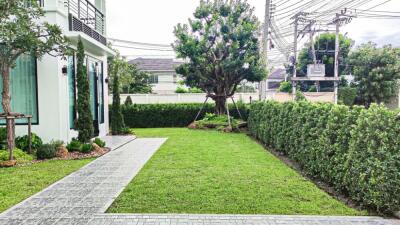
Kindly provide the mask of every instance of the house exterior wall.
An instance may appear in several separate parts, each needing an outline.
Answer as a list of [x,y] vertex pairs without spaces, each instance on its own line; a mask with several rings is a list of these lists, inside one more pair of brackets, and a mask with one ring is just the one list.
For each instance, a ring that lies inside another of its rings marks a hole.
[[178,81],[182,80],[181,76],[176,74],[175,71],[150,71],[151,74],[158,76],[158,83],[154,84],[152,84],[152,92],[156,94],[171,94],[175,93],[176,90],[179,85]]
[[[39,123],[36,125],[32,125],[32,132],[36,133],[46,142],[53,140],[60,140],[67,142],[78,135],[77,131],[70,129],[69,112],[69,100],[68,77],[62,73],[62,68],[67,66],[67,61],[59,57],[55,57],[47,55],[37,60],[38,110],[38,117]],[[83,34],[79,34],[84,40],[86,55],[102,62],[103,64],[104,102],[104,123],[99,125],[99,136],[104,136],[109,133],[108,96],[108,85],[105,81],[108,73],[107,60],[108,53],[104,49],[100,49],[97,41]],[[45,16],[43,20],[52,24],[57,24],[62,29],[64,34],[68,37],[76,36],[75,32],[69,32],[68,9],[65,5],[63,0],[47,0],[44,4]],[[27,125],[18,125],[16,128],[16,136],[27,134]],[[105,0],[100,0],[95,2],[104,6]],[[76,49],[76,43],[69,46]]]

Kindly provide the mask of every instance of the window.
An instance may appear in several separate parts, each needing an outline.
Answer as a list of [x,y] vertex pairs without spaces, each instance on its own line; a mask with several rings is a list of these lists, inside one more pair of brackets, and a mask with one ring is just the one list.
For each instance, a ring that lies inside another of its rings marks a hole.
[[69,119],[70,127],[71,129],[75,128],[76,110],[76,84],[75,65],[75,60],[74,56],[69,56],[68,59],[67,72],[68,80],[69,100]]
[[150,75],[149,78],[149,83],[151,84],[155,84],[159,83],[158,79],[158,75]]
[[[36,62],[36,58],[29,55],[23,55],[18,58],[16,62],[16,66],[11,70],[10,76],[11,108],[13,112],[17,113],[21,113],[27,115],[32,115],[32,124],[38,124],[39,120],[38,117],[38,98]],[[15,122],[22,125],[27,123],[27,119],[20,119]],[[2,81],[0,76],[0,94],[2,91]],[[2,106],[0,103],[0,111],[3,112]],[[5,124],[4,119],[0,123]]]

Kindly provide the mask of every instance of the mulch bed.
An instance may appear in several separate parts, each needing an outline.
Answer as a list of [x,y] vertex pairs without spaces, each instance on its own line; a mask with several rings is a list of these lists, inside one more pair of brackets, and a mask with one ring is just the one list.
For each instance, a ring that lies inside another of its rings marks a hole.
[[[77,160],[84,159],[97,158],[102,156],[106,154],[112,150],[109,148],[101,148],[101,150],[93,151],[89,153],[73,152],[68,152],[68,156],[64,157],[58,157],[50,159],[40,160],[34,160],[30,162],[22,163],[18,163],[14,164],[11,166],[3,166],[5,167],[22,166],[26,166],[34,164],[41,163],[46,161],[57,160]],[[1,162],[7,164],[8,161],[4,162]],[[1,166],[0,166],[1,169],[3,167]]]

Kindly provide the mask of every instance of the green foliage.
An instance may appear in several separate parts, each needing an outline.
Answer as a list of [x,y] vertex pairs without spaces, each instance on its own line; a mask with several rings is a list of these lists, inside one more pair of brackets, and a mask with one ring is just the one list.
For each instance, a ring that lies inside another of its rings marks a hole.
[[[336,37],[334,33],[323,33],[315,40],[314,45],[316,51],[316,55],[317,61],[322,61],[323,64],[325,64],[326,72],[327,76],[334,76],[334,54],[331,52],[335,50],[335,41]],[[339,61],[340,63],[339,70],[340,74],[345,73],[346,64],[351,47],[353,42],[350,38],[340,35],[339,39],[340,47]],[[298,69],[298,75],[303,76],[307,75],[307,65],[314,63],[312,58],[311,49],[308,47],[302,50],[299,54],[297,67]]]
[[[23,151],[28,152],[29,150],[29,139],[28,135],[23,135],[25,136],[17,137],[16,140],[16,147],[23,150]],[[36,134],[35,133],[31,133],[32,149],[34,151],[38,149],[43,143],[41,138]]]
[[377,48],[376,44],[368,43],[360,46],[350,55],[349,62],[352,66],[352,70],[358,90],[359,99],[364,105],[368,106],[372,103],[383,103],[390,100],[391,97],[395,96],[399,88],[398,81],[400,78],[400,50],[389,45],[382,48]]
[[82,145],[80,151],[83,153],[89,153],[93,150],[93,146],[89,143],[86,143]]
[[98,146],[103,148],[104,147],[106,146],[106,142],[102,140],[99,138],[95,138],[94,143],[98,145]]
[[353,106],[355,102],[357,95],[357,90],[356,88],[348,87],[342,87],[340,88],[339,89],[339,101],[343,104],[349,106]]
[[82,145],[80,141],[76,139],[73,139],[66,147],[70,152],[79,151],[81,150],[81,147]]
[[[203,105],[199,103],[186,103],[182,104],[136,104],[126,107],[122,107],[122,112],[128,127],[135,128],[139,127],[143,128],[162,127],[185,127],[192,123]],[[214,104],[206,104],[203,111],[198,119],[202,119],[206,113],[214,113]],[[244,104],[237,104],[242,115],[245,120],[247,119],[248,111],[248,105]],[[240,118],[236,109],[233,105],[229,105],[230,115],[236,118]],[[113,118],[111,114],[109,118]]]
[[317,92],[317,86],[315,85],[311,85],[308,90],[308,92]]
[[49,143],[55,146],[55,148],[58,148],[64,146],[64,141],[60,140],[53,140]]
[[226,114],[225,106],[226,96],[232,96],[236,91],[237,86],[244,80],[251,82],[257,82],[263,80],[266,76],[265,63],[261,56],[259,37],[260,23],[254,13],[254,9],[245,1],[236,1],[214,0],[212,1],[201,1],[194,14],[194,19],[189,20],[188,24],[178,24],[173,31],[177,39],[173,46],[178,58],[184,59],[187,63],[177,67],[176,71],[184,77],[186,85],[190,87],[197,87],[206,92],[216,103],[216,114]]
[[121,111],[120,89],[119,79],[121,68],[123,68],[125,64],[125,62],[117,57],[109,60],[110,66],[109,70],[110,72],[110,77],[112,77],[113,81],[112,87],[113,101],[111,108],[111,131],[113,135],[117,135],[122,133],[122,131],[125,126],[124,119],[123,115]]
[[394,212],[400,210],[400,178],[399,153],[400,145],[400,126],[398,113],[376,105],[368,109],[338,105],[302,101],[285,103],[269,102],[252,104],[248,121],[250,132],[265,144],[287,155],[294,160],[298,162],[309,175],[322,180],[330,184],[338,190],[348,194],[350,198],[358,202],[363,206],[375,209],[380,212]]
[[90,94],[89,81],[86,68],[84,65],[85,57],[85,53],[83,44],[80,38],[78,43],[77,58],[77,92],[78,90],[77,107],[78,117],[75,124],[76,129],[78,132],[78,139],[82,142],[88,142],[93,135],[94,134],[93,119],[91,112],[90,105]]
[[291,82],[289,82],[284,81],[283,83],[282,81],[279,88],[279,92],[283,92],[288,93],[292,92],[292,86]]
[[200,89],[201,88],[194,87],[190,88],[189,89],[189,93],[203,93],[205,92]]
[[[144,94],[152,92],[151,84],[149,82],[149,78],[151,74],[148,72],[139,70],[136,65],[129,64],[126,60],[119,58],[119,56],[113,60],[112,63],[118,63],[119,87],[121,92],[127,94],[133,93],[138,94],[136,93]],[[113,85],[113,77],[111,77],[111,88]]]
[[[218,115],[211,113],[207,113],[202,120],[199,120],[194,123],[196,123],[196,127],[200,129],[209,129],[207,128],[216,129],[222,131],[229,126],[228,117],[227,115]],[[243,122],[232,117],[230,119],[232,129],[234,130],[238,130],[239,128],[239,124]]]
[[296,91],[295,101],[306,101],[307,100],[303,93],[300,91]]
[[56,146],[52,144],[44,144],[38,148],[36,154],[38,159],[42,160],[45,159],[51,159],[56,157]]
[[[14,149],[14,160],[16,160],[18,164],[19,163],[24,163],[29,162],[33,160],[33,156],[25,152],[20,149]],[[9,152],[4,150],[0,150],[0,161],[8,161],[9,159]]]
[[5,149],[7,146],[7,131],[5,127],[0,127],[0,149]]
[[175,91],[175,93],[189,93],[189,91],[185,88],[182,86],[178,86]]
[[129,106],[133,104],[132,100],[130,96],[127,96],[127,97],[124,103],[125,106]]

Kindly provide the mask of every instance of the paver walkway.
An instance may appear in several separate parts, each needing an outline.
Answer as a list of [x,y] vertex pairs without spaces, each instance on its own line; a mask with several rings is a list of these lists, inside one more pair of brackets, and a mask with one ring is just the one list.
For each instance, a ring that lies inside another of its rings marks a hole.
[[[81,169],[10,209],[0,215],[0,225],[25,224],[36,224],[44,225],[49,224],[60,225],[64,224],[85,225],[279,225],[294,225],[298,224],[309,225],[400,225],[397,220],[387,220],[377,217],[332,217],[310,216],[275,216],[241,215],[192,215],[160,214],[104,214],[106,210],[125,187],[164,142],[167,139],[137,139],[132,141],[96,160]],[[122,137],[115,142],[115,146],[121,146],[121,141],[130,141]]]
[[117,196],[122,192],[124,188],[165,141],[167,139],[154,138],[150,139],[137,139],[128,143],[120,148],[101,157],[74,173],[57,182],[39,193],[31,197],[0,215],[0,225],[25,224],[38,224],[42,225],[51,224],[85,224],[97,213],[103,213],[112,203]]

